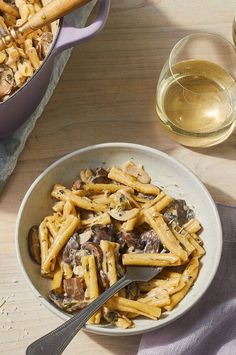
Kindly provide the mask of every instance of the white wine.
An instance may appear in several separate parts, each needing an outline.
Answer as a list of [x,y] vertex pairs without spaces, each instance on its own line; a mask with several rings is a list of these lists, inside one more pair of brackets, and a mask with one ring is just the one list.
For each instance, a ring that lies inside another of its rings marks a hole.
[[233,130],[235,114],[235,82],[233,77],[224,69],[218,65],[212,62],[200,60],[187,60],[178,63],[172,67],[171,71],[167,71],[159,84],[157,95],[157,112],[162,122],[168,130],[171,135],[180,143],[191,146],[209,146],[218,143],[228,137]]

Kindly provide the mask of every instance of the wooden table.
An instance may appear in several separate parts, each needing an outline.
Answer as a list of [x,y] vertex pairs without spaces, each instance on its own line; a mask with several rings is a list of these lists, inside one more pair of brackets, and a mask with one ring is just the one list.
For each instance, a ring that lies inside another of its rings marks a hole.
[[[0,309],[0,353],[12,355],[23,354],[28,344],[61,323],[59,319],[42,306],[31,292],[20,272],[15,253],[14,240],[14,228],[19,205],[26,191],[35,178],[50,164],[63,155],[79,148],[96,143],[121,141],[145,144],[167,152],[191,168],[205,184],[216,201],[232,204],[236,204],[236,165],[235,161],[236,143],[235,132],[224,144],[208,149],[192,149],[181,146],[168,139],[157,122],[154,104],[156,82],[162,66],[175,42],[186,34],[199,31],[218,32],[231,40],[231,29],[236,1],[228,0],[224,6],[221,0],[132,0],[126,1],[112,0],[111,13],[107,24],[102,33],[93,40],[75,49],[61,80],[51,100],[37,124],[20,157],[17,167],[7,184],[0,201],[0,299],[5,302]],[[67,349],[65,354],[102,354],[131,355],[137,352],[140,336],[117,338],[98,336],[81,332]]]

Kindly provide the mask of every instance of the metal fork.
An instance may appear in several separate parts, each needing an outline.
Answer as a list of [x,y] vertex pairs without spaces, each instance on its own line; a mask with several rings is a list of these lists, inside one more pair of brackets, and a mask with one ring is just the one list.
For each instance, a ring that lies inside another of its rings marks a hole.
[[155,277],[164,268],[160,267],[127,266],[126,270],[126,274],[118,281],[82,310],[60,326],[34,342],[27,348],[26,353],[28,355],[42,355],[51,354],[56,355],[61,354],[80,329],[81,329],[96,311],[100,309],[103,304],[121,289],[134,281],[148,281]]

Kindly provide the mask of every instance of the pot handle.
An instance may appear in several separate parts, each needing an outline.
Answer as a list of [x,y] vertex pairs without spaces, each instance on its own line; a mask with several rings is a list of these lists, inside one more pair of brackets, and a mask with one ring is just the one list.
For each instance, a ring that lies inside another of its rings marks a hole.
[[108,15],[110,7],[110,0],[99,0],[99,7],[96,19],[92,24],[86,27],[82,28],[77,28],[68,24],[64,19],[63,22],[62,29],[53,51],[55,55],[56,54],[68,48],[72,47],[77,44],[89,39],[96,35],[104,26],[106,22]]

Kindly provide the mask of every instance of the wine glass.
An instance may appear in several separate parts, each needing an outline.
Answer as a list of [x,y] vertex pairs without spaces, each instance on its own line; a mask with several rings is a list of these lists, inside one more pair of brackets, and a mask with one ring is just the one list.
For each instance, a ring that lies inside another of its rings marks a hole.
[[234,47],[231,43],[219,35],[207,33],[191,34],[181,39],[173,48],[161,72],[157,86],[156,103],[156,108],[158,116],[161,122],[170,136],[175,140],[183,145],[195,147],[208,147],[219,143],[223,141],[230,135],[234,128],[236,109],[236,56]]

